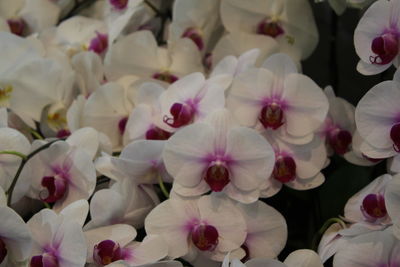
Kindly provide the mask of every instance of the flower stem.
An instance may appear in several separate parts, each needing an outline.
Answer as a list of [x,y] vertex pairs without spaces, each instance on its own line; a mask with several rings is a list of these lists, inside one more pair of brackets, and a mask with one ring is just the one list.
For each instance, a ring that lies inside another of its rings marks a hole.
[[0,154],[8,154],[17,156],[23,159],[25,159],[28,157],[24,154],[16,151],[0,151]]
[[346,228],[346,224],[339,218],[331,218],[327,220],[320,229],[315,235],[312,242],[312,246],[311,246],[314,251],[317,251],[318,247],[318,244],[323,235],[329,227],[335,223],[338,223],[342,228]]
[[167,199],[169,198],[169,194],[166,188],[162,179],[161,175],[159,175],[158,178],[159,185],[161,190],[163,194]]
[[156,15],[161,16],[162,14],[152,3],[147,0],[144,0],[144,2],[148,7],[149,5],[149,8],[153,10],[156,14]]
[[30,129],[30,132],[32,135],[33,136],[37,139],[41,140],[45,139],[39,134],[40,133],[34,130],[35,129]]
[[11,205],[12,197],[13,192],[19,177],[26,163],[35,155],[41,151],[46,149],[52,145],[52,144],[61,140],[63,139],[57,139],[45,144],[33,151],[24,158],[22,160],[17,171],[9,188],[6,193],[7,195],[7,205],[9,206]]

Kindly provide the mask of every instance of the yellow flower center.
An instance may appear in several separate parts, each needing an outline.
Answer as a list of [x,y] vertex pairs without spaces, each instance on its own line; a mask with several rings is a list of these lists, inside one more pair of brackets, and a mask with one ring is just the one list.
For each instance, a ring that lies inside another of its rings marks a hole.
[[3,86],[0,85],[0,104],[7,103],[11,96],[12,90],[13,92],[13,87],[11,85],[7,85]]

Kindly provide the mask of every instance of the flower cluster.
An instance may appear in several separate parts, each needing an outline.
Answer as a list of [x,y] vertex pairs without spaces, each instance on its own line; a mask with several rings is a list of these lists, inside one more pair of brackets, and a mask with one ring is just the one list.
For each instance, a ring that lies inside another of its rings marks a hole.
[[[400,266],[400,175],[400,107],[400,72],[396,72],[394,79],[378,84],[367,93],[356,107],[336,95],[331,85],[323,89],[301,71],[301,61],[312,55],[319,38],[310,3],[306,0],[179,0],[171,1],[141,0],[39,0],[0,1],[0,266],[59,267],[120,266],[177,267],[182,265],[236,267],[286,266],[322,267],[325,260],[334,255],[334,266]],[[318,252],[302,248],[293,252],[282,262],[276,260],[288,241],[288,227],[284,216],[264,200],[279,193],[284,185],[296,191],[315,189],[325,182],[323,171],[334,155],[356,165],[371,166],[387,158],[389,173],[379,177],[348,201],[343,218],[330,226],[320,241]],[[376,74],[398,64],[400,29],[400,0],[378,0],[366,11],[355,32],[355,48],[361,60],[357,68],[363,74]],[[366,6],[370,1],[328,1],[338,14],[348,5]]]

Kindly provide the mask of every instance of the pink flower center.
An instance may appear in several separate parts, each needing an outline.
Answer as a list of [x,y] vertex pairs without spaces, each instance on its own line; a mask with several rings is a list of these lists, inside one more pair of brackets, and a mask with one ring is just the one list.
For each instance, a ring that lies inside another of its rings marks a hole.
[[171,133],[157,127],[154,127],[150,129],[146,132],[146,139],[149,140],[167,140],[171,135]]
[[328,135],[328,143],[337,154],[342,155],[346,153],[349,149],[349,147],[352,142],[352,137],[351,133],[345,130],[341,130],[337,128],[334,130],[329,132]]
[[105,240],[94,246],[93,254],[93,258],[95,262],[101,265],[107,265],[115,261],[117,261],[123,259],[123,254],[119,244],[111,240]]
[[46,189],[40,192],[40,196],[41,200],[47,203],[54,203],[58,200],[64,197],[65,194],[67,189],[67,180],[61,175],[55,174],[57,175],[51,176],[46,176],[42,178],[41,185],[46,188]]
[[396,152],[400,152],[400,123],[398,123],[393,126],[392,127],[390,133],[390,137],[394,144],[393,143],[393,147]]
[[106,34],[102,34],[98,32],[96,32],[96,37],[93,38],[90,42],[90,44],[88,50],[91,51],[92,51],[100,55],[101,54],[107,50],[108,46],[108,35]]
[[192,107],[190,105],[186,104],[179,103],[175,103],[170,107],[170,112],[173,118],[166,116],[162,119],[165,123],[174,128],[178,128],[188,124],[192,122],[194,117],[194,111]]
[[153,75],[152,78],[165,82],[171,84],[178,80],[178,77],[174,75],[169,73],[170,72],[158,72]]
[[202,36],[199,31],[195,28],[189,28],[182,34],[182,38],[188,38],[192,40],[196,45],[200,51],[202,51],[204,47],[204,44]]
[[118,123],[118,128],[121,135],[123,135],[126,129],[127,121],[128,121],[128,117],[125,117],[121,119],[120,120]]
[[380,194],[368,194],[364,199],[362,203],[361,210],[364,215],[367,219],[379,219],[385,217],[387,214],[384,197]]
[[375,56],[370,56],[370,62],[373,64],[384,65],[389,63],[397,56],[399,49],[399,40],[397,35],[392,33],[387,33],[375,38],[372,42],[371,46],[371,50],[377,55]]
[[58,131],[56,135],[57,138],[65,138],[71,135],[71,132],[67,129],[62,129]]
[[282,108],[281,105],[275,102],[270,103],[272,104],[268,104],[263,107],[260,114],[259,119],[262,124],[263,124],[264,128],[271,128],[274,130],[278,129],[278,128],[284,124],[283,117],[284,119],[284,113]]
[[191,238],[193,243],[199,250],[204,251],[212,251],[217,247],[218,243],[219,234],[216,228],[210,225],[196,225],[191,232]]
[[209,166],[205,174],[204,178],[207,183],[210,187],[212,191],[217,192],[218,192],[222,191],[225,186],[230,182],[230,177],[228,169],[225,167],[223,163],[217,162]]
[[24,20],[22,19],[8,19],[7,21],[9,28],[11,32],[12,33],[16,35],[21,36],[23,35],[26,24]]
[[34,256],[32,257],[30,263],[30,267],[59,267],[58,261],[56,257],[53,254],[49,253],[43,253],[45,254]]
[[293,181],[296,177],[296,164],[292,157],[288,156],[278,156],[276,160],[275,165],[273,171],[273,176],[274,178],[282,183],[287,183]]
[[109,0],[110,3],[115,9],[122,10],[126,8],[128,4],[128,0]]
[[281,35],[285,32],[280,23],[276,21],[272,21],[268,19],[266,19],[262,21],[257,25],[257,34],[266,35],[275,38]]
[[3,262],[7,254],[7,249],[5,244],[4,242],[0,237],[0,265]]

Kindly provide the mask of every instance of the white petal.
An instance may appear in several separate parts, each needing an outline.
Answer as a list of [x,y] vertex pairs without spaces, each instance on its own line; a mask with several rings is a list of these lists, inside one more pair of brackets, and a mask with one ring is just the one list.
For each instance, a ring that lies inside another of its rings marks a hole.
[[165,201],[152,210],[146,218],[145,225],[146,233],[151,234],[157,234],[162,236],[168,245],[168,256],[172,258],[182,257],[188,253],[188,241],[189,229],[187,229],[187,222],[193,219],[199,218],[199,213],[196,202],[192,200],[186,200],[170,199]]
[[125,207],[122,196],[117,192],[113,190],[109,189],[103,189],[96,192],[92,198],[90,206],[90,214],[93,221],[98,225],[106,225],[112,223],[115,219],[123,217]]
[[171,64],[168,69],[173,73],[179,76],[183,76],[195,72],[202,72],[203,68],[201,55],[197,47],[194,42],[186,38],[181,38],[173,45],[168,47],[169,49],[171,60]]
[[89,204],[87,200],[79,200],[72,203],[67,206],[62,210],[61,210],[60,214],[64,216],[64,220],[67,221],[72,221],[78,224],[82,227],[83,227],[89,211]]
[[205,157],[213,152],[213,147],[214,131],[210,125],[203,123],[198,123],[188,126],[174,134],[167,142],[163,153],[163,157],[167,171],[174,177],[174,179],[184,186],[191,187],[198,185],[203,177],[202,178],[203,173],[206,168],[208,163],[204,161]]
[[358,131],[363,139],[373,146],[380,148],[390,148],[393,144],[390,138],[390,132],[392,125],[396,123],[397,116],[399,111],[397,99],[400,99],[400,84],[393,81],[385,81],[375,86],[365,94],[358,104],[356,109],[355,116]]
[[392,228],[388,227],[385,231],[374,231],[370,233],[361,235],[350,240],[347,245],[341,248],[334,257],[333,265],[337,267],[345,267],[378,266],[382,264],[389,264],[393,262],[398,262],[400,259],[400,241],[395,238],[392,234]]
[[129,245],[125,248],[131,248],[133,253],[132,259],[127,259],[128,262],[134,266],[151,263],[155,262],[167,256],[168,252],[168,247],[162,237],[157,235],[147,235],[141,243],[132,245]]
[[373,39],[382,33],[385,28],[390,26],[390,21],[392,10],[392,2],[377,1],[364,13],[357,26],[355,30],[354,36],[354,40],[355,48],[357,53],[360,57],[362,61],[366,62],[370,62],[369,60],[370,56],[375,54],[372,51],[371,46]]
[[46,29],[52,26],[55,26],[59,18],[60,12],[60,8],[57,4],[50,1],[44,0],[26,0],[24,7],[19,14],[23,19],[29,26],[29,30],[32,32],[38,32],[42,30]]
[[393,227],[395,231],[396,236],[400,241],[400,234],[399,230],[400,228],[400,212],[398,208],[399,207],[400,199],[400,175],[395,175],[392,180],[387,183],[384,198],[385,196],[385,203],[387,210],[388,213],[391,218],[394,225]]
[[78,130],[74,132],[67,138],[66,142],[67,142],[73,147],[75,147],[81,149],[85,152],[93,159],[95,156],[98,150],[100,144],[99,141],[99,133],[94,129],[89,127],[85,127]]
[[338,232],[343,229],[344,229],[342,225],[338,223],[334,223],[326,230],[321,239],[318,248],[318,254],[320,255],[322,262],[326,261],[336,253],[343,245],[346,241]]
[[60,246],[58,248],[58,260],[60,265],[62,264],[66,266],[82,266],[86,262],[87,250],[87,246],[85,242],[85,237],[80,226],[74,223],[63,223],[58,230],[57,234],[54,238],[56,243],[56,240],[61,237],[62,238]]
[[[109,80],[115,80],[126,74],[133,74],[145,77],[149,77],[158,71],[163,69],[168,66],[161,65],[160,57],[157,43],[152,33],[148,31],[137,31],[120,39],[108,49],[104,62],[106,75]],[[126,51],[140,51],[140,53],[129,53]]]
[[206,221],[209,224],[213,226],[217,229],[219,236],[219,241],[216,250],[225,253],[235,249],[239,248],[244,241],[246,236],[246,223],[240,211],[225,197],[216,197],[212,196],[204,196],[200,198],[198,203],[201,219]]
[[262,101],[273,94],[274,87],[273,86],[273,76],[271,72],[265,69],[251,69],[238,75],[233,81],[227,100],[227,107],[242,125],[250,127],[254,127],[258,120],[259,114],[263,106]]
[[91,52],[82,52],[77,54],[72,58],[71,63],[73,67],[77,74],[77,81],[81,94],[87,96],[89,95],[100,86],[100,82],[104,79],[104,71],[100,56],[95,53]]
[[[246,262],[246,267],[285,267],[286,265],[276,260],[270,259],[264,259],[260,258],[258,259],[252,259]],[[240,266],[239,264],[238,267]]]
[[0,228],[0,235],[5,243],[9,253],[11,259],[17,261],[21,261],[25,260],[30,256],[32,244],[32,240],[29,229],[25,223],[19,215],[15,211],[5,206],[0,208],[0,219],[1,223]]
[[293,181],[286,184],[288,186],[294,189],[299,190],[307,190],[315,188],[319,186],[323,183],[324,183],[325,179],[324,175],[322,173],[318,173],[317,175],[311,178],[307,179],[296,179]]
[[297,67],[291,58],[285,54],[279,53],[272,55],[266,59],[262,65],[262,69],[263,68],[267,69],[272,72],[275,77],[275,79],[285,79],[286,76],[292,73],[298,73]]
[[323,265],[321,261],[321,259],[318,254],[311,250],[305,249],[301,249],[303,250],[297,250],[293,252],[285,259],[284,263],[289,267],[323,267]]
[[260,201],[258,201],[250,205],[240,204],[237,205],[240,209],[246,221],[247,229],[247,235],[245,243],[249,250],[249,254],[251,258],[276,258],[285,246],[287,239],[287,228],[285,219],[277,210]]
[[286,113],[286,129],[289,134],[296,136],[304,136],[313,132],[322,124],[326,117],[329,107],[327,98],[321,89],[309,78],[300,74],[290,74],[285,80],[284,84],[283,99],[287,100],[289,107]]
[[[279,46],[275,39],[268,36],[258,35],[235,31],[222,37],[219,41],[214,49],[212,57],[213,65],[215,65],[223,59],[224,57],[233,55],[234,56],[239,56],[248,51],[252,49],[256,48],[260,49],[260,53],[257,59],[256,64],[258,66],[270,55],[279,51]],[[243,42],[244,39],[247,42]]]
[[272,172],[275,160],[275,158],[272,147],[269,144],[263,137],[254,130],[242,127],[233,128],[228,134],[226,154],[230,156],[234,160],[233,164],[228,167],[232,175],[231,180],[234,185],[239,189],[247,191],[256,189]]

